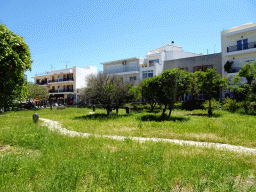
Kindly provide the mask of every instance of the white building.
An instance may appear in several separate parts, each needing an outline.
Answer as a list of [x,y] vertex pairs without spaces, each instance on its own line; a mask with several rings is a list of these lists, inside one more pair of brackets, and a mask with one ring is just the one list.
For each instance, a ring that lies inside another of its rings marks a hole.
[[81,91],[81,89],[86,87],[86,77],[91,74],[97,74],[97,67],[93,66],[86,66],[82,68],[81,68],[74,66],[75,67],[63,69],[51,71],[46,72],[45,74],[36,75],[33,77],[35,83],[39,85],[47,87],[49,94],[51,97],[52,102],[55,102],[63,104],[75,104],[79,102],[79,95]]
[[[246,62],[253,61],[256,59],[256,23],[248,23],[243,25],[226,30],[222,31],[221,34],[221,39],[222,61],[222,77],[226,76],[230,78],[230,79],[235,75],[236,75],[241,68]],[[228,73],[224,71],[224,65],[225,65],[227,61],[233,62],[232,67],[232,68]]]
[[110,74],[114,74],[120,76],[124,81],[129,82],[135,81],[137,82],[149,77],[160,75],[164,70],[164,61],[183,58],[197,56],[202,55],[202,53],[197,53],[183,52],[182,47],[171,45],[166,45],[162,47],[152,50],[146,54],[146,58],[136,57],[112,61],[101,63],[103,66],[103,72]]

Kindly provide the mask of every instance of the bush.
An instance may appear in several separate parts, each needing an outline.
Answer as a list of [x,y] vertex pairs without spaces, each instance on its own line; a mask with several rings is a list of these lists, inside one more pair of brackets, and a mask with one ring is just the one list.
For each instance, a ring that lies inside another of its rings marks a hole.
[[225,99],[223,103],[223,107],[226,111],[227,110],[231,112],[235,112],[236,111],[240,108],[241,108],[241,103],[239,103],[235,100],[237,99],[232,99],[228,97],[226,98]]
[[182,109],[182,108],[184,104],[184,103],[185,102],[181,101],[174,104],[174,109]]
[[[211,101],[212,110],[213,109],[222,109],[221,103],[218,101],[217,101],[213,98]],[[201,105],[206,109],[210,108],[209,107],[209,100],[207,100]]]
[[249,114],[250,113],[254,113],[255,111],[256,103],[254,102],[247,101],[244,101],[240,102],[241,109],[242,108],[243,108],[245,112],[245,113]]

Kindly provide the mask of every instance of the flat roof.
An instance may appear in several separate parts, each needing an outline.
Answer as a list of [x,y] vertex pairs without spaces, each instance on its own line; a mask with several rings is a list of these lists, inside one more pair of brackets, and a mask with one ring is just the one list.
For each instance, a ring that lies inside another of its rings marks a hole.
[[131,57],[133,58],[129,58],[117,60],[107,62],[99,63],[103,65],[108,64],[115,63],[123,61],[131,60],[135,60],[144,59],[141,57]]

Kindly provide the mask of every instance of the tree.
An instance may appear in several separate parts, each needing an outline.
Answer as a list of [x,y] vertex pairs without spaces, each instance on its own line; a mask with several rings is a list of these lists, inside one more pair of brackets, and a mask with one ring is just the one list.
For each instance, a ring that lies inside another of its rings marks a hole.
[[86,98],[89,100],[93,100],[98,102],[104,106],[106,108],[108,115],[110,115],[112,108],[116,109],[118,113],[118,108],[124,103],[127,101],[132,100],[134,97],[134,92],[130,91],[132,87],[132,85],[131,84],[123,83],[121,79],[114,75],[109,75],[105,73],[98,73],[96,76],[92,75],[87,78],[87,87],[85,90]]
[[28,93],[27,84],[25,80],[24,73],[27,70],[31,70],[31,66],[32,62],[28,45],[25,42],[24,38],[11,32],[6,26],[7,25],[0,24],[0,69],[1,67],[0,74],[0,108],[5,108],[12,105],[13,101],[17,99],[24,99]]
[[[247,112],[250,102],[255,100],[256,98],[256,85],[255,81],[256,75],[256,63],[255,61],[253,62],[248,62],[244,64],[244,65],[238,73],[237,76],[236,74],[232,80],[232,82],[235,84],[229,87],[229,88],[233,90],[233,92],[241,94],[240,95],[240,100],[243,100],[245,109],[246,111]],[[245,77],[247,81],[248,82],[242,82],[242,78]]]
[[156,89],[158,101],[164,105],[164,110],[163,108],[162,116],[164,116],[167,108],[168,106],[169,112],[169,117],[170,117],[172,110],[176,101],[177,95],[177,81],[178,75],[176,70],[165,70],[161,75],[156,77],[156,80],[158,84],[158,88]]
[[35,99],[39,100],[46,99],[48,97],[49,97],[48,91],[47,91],[45,87],[41,86],[37,85],[39,84],[34,84],[31,82],[29,82],[28,85],[28,94],[27,98],[28,98],[30,102],[31,99],[35,100]]
[[167,108],[168,106],[169,112],[169,118],[170,116],[174,106],[180,96],[189,93],[193,76],[190,73],[182,71],[179,69],[175,68],[173,69],[164,71],[160,76],[156,77],[156,78],[158,82],[158,86],[155,86],[154,89],[156,93],[157,97],[157,100],[164,105],[164,107],[162,115],[164,115]]
[[197,91],[196,92],[196,93],[203,94],[206,96],[206,100],[210,100],[209,101],[208,115],[212,115],[212,107],[211,102],[212,98],[220,96],[219,95],[219,93],[222,88],[226,88],[227,86],[228,78],[225,77],[223,78],[213,69],[208,68],[206,72],[200,71],[198,71],[194,73],[195,79],[195,85],[194,83],[195,88],[193,90]]
[[227,61],[224,66],[225,73],[226,71],[228,73],[232,67],[233,61]]
[[153,78],[148,78],[143,80],[141,87],[141,93],[143,98],[145,98],[150,105],[151,107],[151,112],[153,112],[154,108],[156,105],[158,101],[157,98],[157,90],[159,85],[158,84],[158,78],[156,77],[151,77]]

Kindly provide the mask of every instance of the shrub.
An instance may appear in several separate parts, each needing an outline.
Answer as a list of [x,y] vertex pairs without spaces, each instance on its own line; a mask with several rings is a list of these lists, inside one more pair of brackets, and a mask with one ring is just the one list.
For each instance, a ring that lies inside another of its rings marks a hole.
[[[220,102],[215,100],[214,98],[212,99],[211,100],[211,105],[213,110],[216,109],[221,109],[222,108]],[[206,109],[210,108],[209,107],[209,100],[207,100],[201,105]]]
[[225,99],[223,103],[223,107],[226,111],[227,110],[231,112],[235,112],[236,111],[241,107],[241,103],[239,103],[234,99],[232,99],[228,97],[226,98]]
[[184,104],[184,103],[185,102],[181,101],[174,104],[174,109],[182,109],[182,108]]
[[246,101],[242,101],[240,104],[240,106],[244,109],[245,113],[249,114],[250,113],[254,113],[256,104],[255,103],[255,102]]

